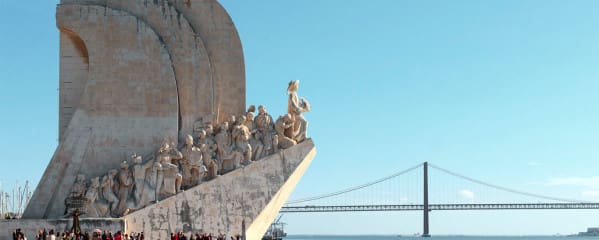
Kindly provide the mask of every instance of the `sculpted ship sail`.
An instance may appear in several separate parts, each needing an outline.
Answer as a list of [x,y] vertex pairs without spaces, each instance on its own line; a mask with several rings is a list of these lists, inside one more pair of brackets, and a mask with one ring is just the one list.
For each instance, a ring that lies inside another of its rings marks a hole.
[[164,238],[168,230],[240,233],[242,221],[248,223],[247,233],[249,239],[264,232],[303,174],[315,154],[314,144],[306,136],[307,123],[300,113],[311,110],[309,103],[296,95],[299,80],[288,83],[288,112],[274,121],[264,106],[245,108],[245,79],[243,55],[240,39],[229,15],[216,0],[108,0],[62,0],[57,7],[56,19],[60,34],[60,75],[59,144],[24,214],[27,219],[59,219],[76,209],[84,209],[83,217],[123,217],[128,231],[143,231],[149,236]]

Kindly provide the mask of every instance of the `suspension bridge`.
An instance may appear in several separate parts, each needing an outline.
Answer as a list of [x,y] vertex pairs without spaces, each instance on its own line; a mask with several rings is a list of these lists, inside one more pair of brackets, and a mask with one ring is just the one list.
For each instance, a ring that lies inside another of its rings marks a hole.
[[[480,210],[555,210],[559,209],[584,210],[599,209],[599,202],[592,202],[548,196],[526,192],[500,186],[465,176],[429,163],[425,162],[415,166],[380,179],[357,186],[334,192],[311,197],[288,201],[279,213],[347,212],[378,211],[423,211],[423,237],[430,237],[429,211]],[[435,178],[430,174],[431,170],[442,175],[439,186],[430,184]],[[451,184],[450,178],[460,182]],[[493,194],[481,194],[490,190]],[[431,197],[437,201],[431,204]],[[418,170],[422,170],[421,175]]]

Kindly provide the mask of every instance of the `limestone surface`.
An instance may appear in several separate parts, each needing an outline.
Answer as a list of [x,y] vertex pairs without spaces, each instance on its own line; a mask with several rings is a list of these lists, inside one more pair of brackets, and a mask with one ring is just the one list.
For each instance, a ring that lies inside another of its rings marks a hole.
[[60,61],[59,144],[24,214],[24,218],[57,218],[63,216],[64,197],[68,195],[76,175],[97,176],[115,168],[132,152],[148,153],[166,140],[178,144],[180,136],[193,133],[193,123],[203,118],[217,118],[222,119],[231,114],[243,114],[245,107],[245,79],[243,54],[238,34],[228,14],[215,0],[195,0],[187,1],[165,0],[62,0],[57,7],[56,19],[60,35]]
[[253,105],[245,109],[245,67],[240,39],[231,18],[216,0],[62,0],[56,10],[56,21],[60,34],[59,144],[20,221],[0,222],[0,229],[6,234],[17,228],[24,228],[28,233],[42,228],[66,231],[69,220],[64,219],[71,211],[82,212],[82,228],[89,231],[96,229],[131,232],[144,232],[147,239],[166,239],[171,232],[226,234],[230,236],[242,234],[242,224],[248,239],[260,239],[310,164],[316,152],[313,142],[306,135],[307,122],[301,114],[310,111],[309,102],[297,95],[299,80],[289,83],[288,113],[275,122],[264,106],[259,106],[257,116]]
[[307,169],[316,153],[314,145],[310,138],[299,144],[209,181],[171,197],[125,216],[127,232],[144,232],[149,239],[166,239],[171,232],[200,232],[233,235],[241,234],[243,220],[246,224],[246,237],[250,240],[260,239],[280,210]]

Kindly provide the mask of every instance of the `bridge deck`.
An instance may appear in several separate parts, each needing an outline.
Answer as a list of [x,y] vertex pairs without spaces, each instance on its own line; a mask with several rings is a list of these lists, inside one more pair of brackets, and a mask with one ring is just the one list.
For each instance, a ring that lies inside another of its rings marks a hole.
[[[531,210],[554,209],[599,209],[599,203],[538,203],[516,204],[511,203],[501,204],[430,204],[429,207],[430,211],[437,210]],[[424,205],[415,205],[348,205],[328,206],[318,205],[296,206],[285,206],[281,209],[280,213],[316,212],[346,212],[369,211],[424,211]]]

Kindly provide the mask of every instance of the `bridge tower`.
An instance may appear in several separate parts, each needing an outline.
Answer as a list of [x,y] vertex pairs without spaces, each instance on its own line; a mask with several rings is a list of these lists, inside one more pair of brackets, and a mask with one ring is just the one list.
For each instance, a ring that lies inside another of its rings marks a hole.
[[429,237],[431,236],[429,232],[429,212],[428,189],[428,162],[424,162],[423,167],[423,220],[423,232],[422,237]]

